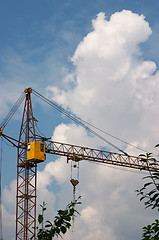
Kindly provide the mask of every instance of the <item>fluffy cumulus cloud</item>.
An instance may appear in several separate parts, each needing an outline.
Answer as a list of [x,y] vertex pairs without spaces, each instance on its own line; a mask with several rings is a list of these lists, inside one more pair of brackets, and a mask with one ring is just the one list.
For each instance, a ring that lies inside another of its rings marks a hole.
[[[52,99],[69,108],[80,117],[119,138],[124,139],[134,145],[150,149],[158,142],[156,128],[159,118],[157,112],[159,97],[159,84],[158,77],[159,73],[155,63],[148,60],[144,60],[140,48],[140,44],[144,43],[152,33],[150,28],[143,15],[134,14],[130,11],[124,10],[123,11],[114,13],[109,20],[104,13],[98,13],[97,18],[92,21],[92,31],[88,33],[78,45],[74,54],[71,59],[75,69],[75,73],[69,73],[64,80],[63,89],[52,86],[47,87],[48,94],[52,94]],[[79,178],[80,183],[77,188],[76,196],[82,195],[82,204],[79,208],[81,215],[75,221],[74,230],[65,235],[65,239],[74,240],[82,239],[87,240],[101,240],[105,239],[110,240],[132,240],[141,238],[142,226],[152,222],[154,217],[153,212],[144,210],[143,204],[140,204],[136,196],[135,190],[142,186],[141,181],[142,175],[133,172],[123,171],[93,163],[82,161],[80,164],[80,173],[77,168],[73,170],[75,175]],[[54,211],[55,201],[62,209],[70,199],[71,185],[67,184],[70,178],[70,165],[66,163],[66,158],[60,157],[56,161],[47,163],[44,170],[38,172],[38,190],[39,202],[45,200],[48,204],[48,218],[50,219]],[[99,146],[105,146],[105,144],[97,140],[80,127],[72,123],[68,124],[62,124],[55,128],[52,139],[58,141],[95,148]],[[5,189],[3,194],[5,198],[12,193],[14,188],[14,182],[9,189]],[[136,150],[123,144],[129,153],[135,154]],[[124,146],[119,141],[114,143],[120,147]],[[11,199],[5,203],[12,207]],[[13,217],[13,212],[10,210],[10,216]],[[54,186],[58,184],[58,191]],[[111,141],[108,136],[105,136]]]
[[[157,139],[157,132],[154,130],[157,123],[156,111],[158,100],[158,93],[159,85],[157,68],[155,63],[148,60],[144,62],[140,48],[140,44],[147,40],[152,33],[150,28],[143,15],[134,14],[130,11],[123,10],[112,15],[108,21],[104,13],[99,13],[96,19],[92,21],[93,30],[89,33],[84,38],[79,44],[71,60],[75,66],[76,72],[76,77],[74,77],[74,83],[72,88],[68,83],[65,89],[59,89],[54,86],[47,88],[54,93],[52,98],[65,106],[69,106],[71,110],[86,120],[120,138],[125,139],[131,143],[137,140],[136,145],[140,142],[140,146],[149,147],[153,147]],[[148,126],[151,121],[151,127]],[[154,141],[151,142],[152,137]]]
[[66,124],[68,125],[61,123],[63,124],[58,125],[55,129],[52,139],[54,141],[58,141],[71,144],[85,146],[91,145],[91,147],[95,147],[97,144],[98,143],[94,142],[94,138],[87,135],[87,134],[84,128],[78,126],[74,124]]
[[[2,215],[3,223],[2,221],[3,232],[3,236],[4,238],[13,240],[15,238],[13,234],[14,232],[15,234],[15,205],[16,197],[15,199],[16,193],[16,180],[13,180],[10,184],[10,186],[3,189],[2,198],[3,205],[2,206]],[[8,230],[9,228],[9,232]]]
[[[85,36],[78,46],[71,60],[75,67],[75,71],[71,77],[66,76],[64,81],[66,88],[60,89],[54,86],[50,86],[46,89],[53,94],[51,98],[64,106],[68,107],[80,117],[119,138],[124,139],[134,145],[142,147],[152,151],[153,147],[158,140],[156,129],[157,123],[159,117],[157,113],[158,104],[159,74],[155,63],[148,60],[144,60],[139,46],[148,39],[152,32],[148,23],[145,19],[143,15],[139,15],[126,10],[114,13],[109,20],[104,13],[98,13],[97,18],[92,21],[92,31]],[[83,197],[83,204],[81,212],[81,217],[77,220],[75,228],[75,233],[66,235],[66,239],[109,239],[113,240],[140,239],[142,226],[152,221],[153,217],[152,212],[146,212],[139,203],[134,190],[139,188],[142,176],[134,173],[119,171],[113,169],[90,164],[82,161],[80,169],[80,184],[78,188],[78,193],[82,193]],[[62,124],[55,129],[53,138],[54,140],[78,144],[85,146],[105,146],[105,143],[100,143],[94,138],[87,135],[85,131],[73,124],[66,125]],[[124,147],[130,154],[137,154],[136,149],[114,140],[106,136],[107,139],[114,142],[120,147]]]

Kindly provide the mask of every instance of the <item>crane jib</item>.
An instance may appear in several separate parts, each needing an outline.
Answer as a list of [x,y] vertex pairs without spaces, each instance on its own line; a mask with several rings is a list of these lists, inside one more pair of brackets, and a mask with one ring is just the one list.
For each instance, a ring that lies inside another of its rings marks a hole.
[[96,162],[114,165],[132,168],[149,171],[149,170],[157,172],[159,172],[159,166],[158,161],[154,161],[154,165],[148,166],[146,162],[142,161],[140,157],[125,155],[126,154],[117,153],[96,149],[68,144],[57,142],[52,141],[48,141],[46,144],[46,153],[54,154],[58,155],[65,156],[69,159],[74,160],[76,155],[76,159],[82,160],[86,160]]

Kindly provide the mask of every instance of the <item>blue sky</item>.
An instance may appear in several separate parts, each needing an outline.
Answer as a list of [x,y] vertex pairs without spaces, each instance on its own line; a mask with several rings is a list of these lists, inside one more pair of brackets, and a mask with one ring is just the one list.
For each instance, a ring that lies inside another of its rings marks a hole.
[[[50,56],[50,52],[54,54],[51,59],[53,61],[52,66],[54,67],[54,81],[59,80],[59,74],[62,78],[60,70],[62,65],[67,66],[69,63],[68,58],[72,56],[75,50],[77,45],[82,39],[91,29],[91,20],[101,11],[105,12],[108,17],[113,13],[117,11],[121,11],[123,9],[129,9],[139,14],[143,14],[151,25],[151,29],[154,30],[154,34],[150,38],[149,43],[145,43],[146,51],[144,53],[146,57],[158,61],[156,51],[152,50],[157,47],[156,35],[158,34],[158,21],[157,23],[158,16],[156,10],[159,4],[156,0],[153,5],[151,1],[112,1],[104,1],[99,1],[33,1],[35,2],[27,1],[28,2],[20,1],[1,1],[1,12],[0,16],[1,40],[0,52],[1,56],[1,73],[8,76],[5,77],[11,78],[12,72],[9,72],[5,63],[7,52],[9,52],[13,58],[15,53],[17,57],[23,56],[22,59],[31,72],[31,70],[27,64],[28,63],[34,64],[34,75],[29,77],[24,82],[29,84],[31,80],[30,78],[36,76],[40,71],[35,68],[41,63],[46,64],[45,59]],[[44,81],[45,71],[50,71],[49,66],[43,66],[40,70],[42,75],[44,75],[42,79],[40,79],[39,89],[45,87],[45,82],[49,83],[53,81],[51,78]]]
[[[82,118],[99,127],[113,135],[141,148],[154,152],[153,146],[158,142],[157,128],[159,117],[158,110],[159,92],[158,73],[159,59],[158,48],[159,28],[159,1],[140,0],[136,1],[117,0],[111,1],[105,0],[65,0],[48,0],[22,1],[0,0],[0,110],[0,123],[25,88],[30,87],[74,112]],[[68,235],[63,239],[103,240],[107,234],[107,240],[132,240],[141,238],[141,227],[153,221],[157,214],[150,211],[145,211],[143,206],[136,197],[135,189],[141,186],[142,175],[86,163],[82,163],[80,169],[80,184],[77,192],[83,195],[83,203],[81,209],[81,216],[76,224],[74,235]],[[72,197],[72,189],[69,183],[70,173],[70,167],[66,163],[66,159],[51,156],[47,156],[47,161],[39,166],[38,179],[38,201],[47,201],[50,213],[55,212],[57,206],[64,207]],[[58,141],[92,147],[105,147],[104,143],[88,135],[85,131],[40,102],[33,96],[34,113],[39,122],[40,129],[46,136]],[[2,185],[4,235],[6,240],[13,240],[15,209],[16,150],[3,143]],[[18,138],[19,129],[21,121],[22,107],[3,131],[8,135]],[[110,142],[136,156],[139,151],[107,137]],[[7,227],[13,230],[8,234]]]

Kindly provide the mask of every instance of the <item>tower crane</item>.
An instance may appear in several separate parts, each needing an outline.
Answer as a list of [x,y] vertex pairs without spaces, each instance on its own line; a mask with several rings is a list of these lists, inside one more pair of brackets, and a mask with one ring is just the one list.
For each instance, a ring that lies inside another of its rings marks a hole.
[[[128,168],[148,170],[159,172],[159,166],[158,162],[153,162],[155,163],[148,166],[146,162],[140,160],[140,158],[135,156],[130,156],[123,151],[120,153],[111,152],[97,149],[90,148],[83,146],[78,146],[66,143],[52,141],[51,138],[47,138],[43,137],[37,133],[35,125],[36,119],[34,118],[31,97],[32,92],[37,95],[45,101],[47,101],[47,99],[30,88],[27,88],[17,101],[0,126],[0,136],[4,138],[11,143],[17,148],[17,182],[16,205],[16,240],[29,240],[32,235],[36,236],[36,209],[37,187],[37,166],[40,162],[44,162],[46,158],[46,154],[54,154],[67,157],[67,161],[71,160],[77,163],[84,160],[100,163],[120,166]],[[20,105],[25,97],[25,100],[20,130],[19,139],[14,138],[3,133],[5,127]],[[59,110],[64,113],[74,120],[74,116],[62,108]],[[75,121],[82,124],[86,129],[90,129],[89,127],[84,125],[79,118]],[[74,188],[78,183],[75,179],[71,179]]]

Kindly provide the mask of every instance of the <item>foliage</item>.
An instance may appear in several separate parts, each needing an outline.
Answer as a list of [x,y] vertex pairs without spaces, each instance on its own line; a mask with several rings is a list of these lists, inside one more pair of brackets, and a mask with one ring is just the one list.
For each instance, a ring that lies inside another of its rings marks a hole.
[[[141,196],[140,201],[144,200],[145,206],[145,208],[151,207],[152,209],[157,208],[159,212],[159,172],[153,172],[149,171],[149,175],[144,177],[143,179],[146,180],[148,180],[140,190],[137,190],[138,194],[136,195],[140,196],[139,195]],[[144,155],[145,154],[138,155],[141,157],[141,161],[145,161],[146,162],[148,166],[156,164],[156,160],[152,157],[152,153],[147,153]]]
[[[40,205],[42,209],[42,213],[38,215],[38,222],[40,226],[38,227],[37,228],[38,233],[37,234],[37,239],[40,240],[51,240],[55,237],[63,237],[61,236],[67,232],[67,231],[71,226],[71,222],[74,218],[76,213],[79,214],[77,210],[75,210],[75,206],[82,203],[80,201],[81,197],[80,195],[75,201],[68,204],[65,210],[59,210],[58,209],[57,214],[54,218],[54,219],[53,223],[49,221],[44,221],[44,213],[46,210],[46,204],[44,201],[42,205]],[[34,237],[34,236],[30,239],[32,240]]]
[[[159,172],[155,172],[149,171],[149,175],[144,177],[143,179],[147,181],[146,182],[143,187],[139,190],[137,190],[137,195],[140,196],[140,201],[144,201],[145,207],[146,208],[152,207],[150,208],[155,209],[157,209],[159,212]],[[155,240],[159,239],[159,220],[157,219],[156,218],[155,222],[145,227],[143,227],[143,231],[142,240]],[[139,155],[142,161],[146,162],[147,166],[149,167],[153,165],[156,165],[157,163],[156,159],[152,157],[152,153],[145,153],[147,154],[143,154]],[[159,148],[159,144],[155,146]]]
[[155,222],[150,225],[149,225],[145,227],[143,227],[143,233],[142,238],[143,236],[142,240],[158,240],[159,238],[159,220],[157,219],[156,218]]

